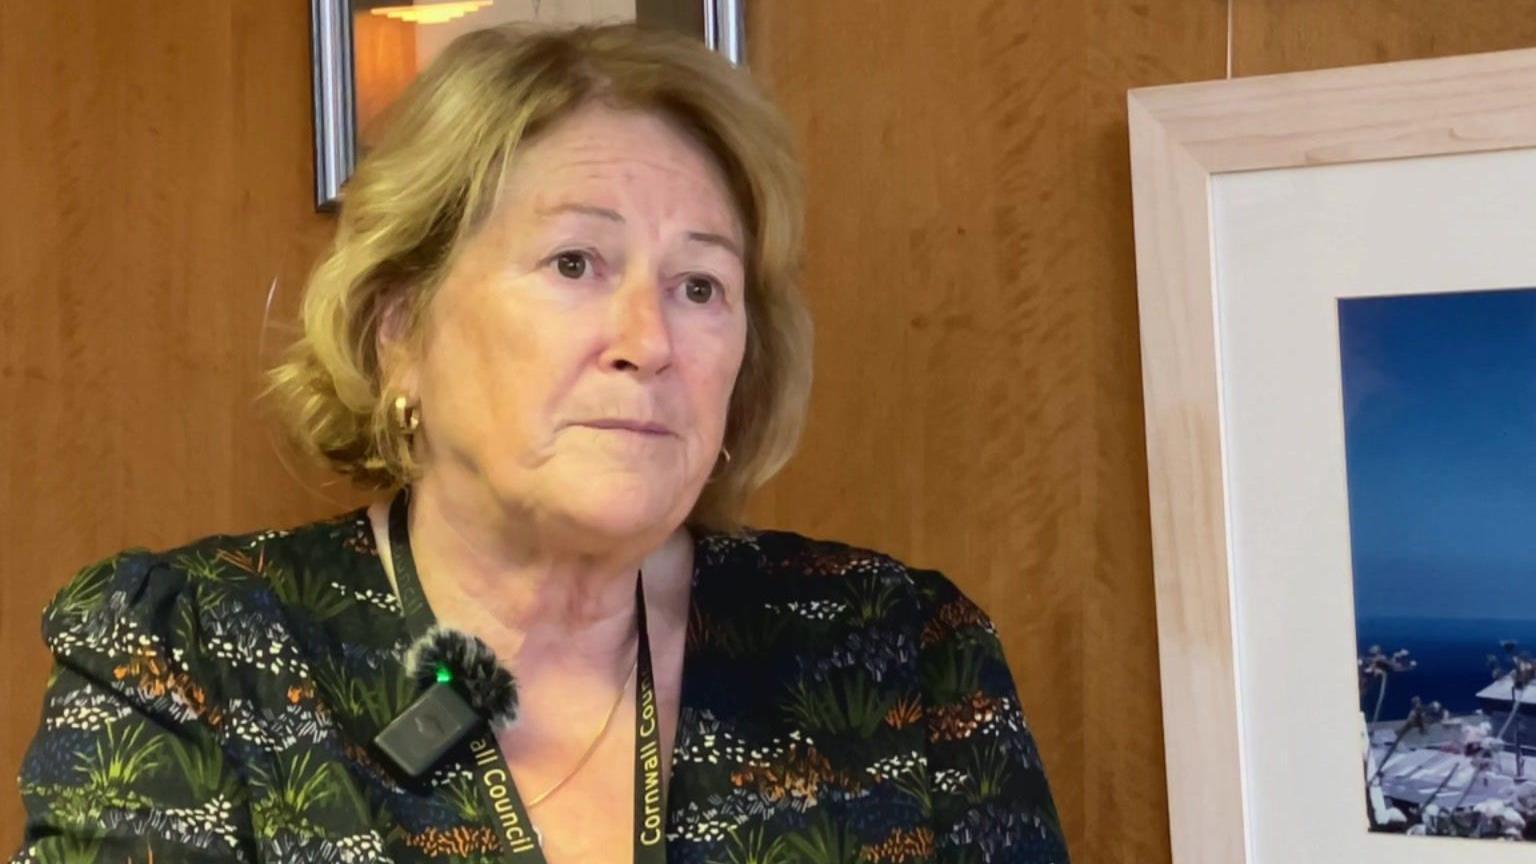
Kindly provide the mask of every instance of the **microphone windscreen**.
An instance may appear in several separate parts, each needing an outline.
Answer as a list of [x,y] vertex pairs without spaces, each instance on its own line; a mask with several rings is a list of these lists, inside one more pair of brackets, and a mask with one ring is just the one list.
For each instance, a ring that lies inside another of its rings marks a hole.
[[503,728],[515,720],[518,702],[514,676],[498,662],[493,651],[482,640],[467,633],[434,625],[410,646],[403,662],[419,692],[447,682],[463,695],[473,709],[497,729]]

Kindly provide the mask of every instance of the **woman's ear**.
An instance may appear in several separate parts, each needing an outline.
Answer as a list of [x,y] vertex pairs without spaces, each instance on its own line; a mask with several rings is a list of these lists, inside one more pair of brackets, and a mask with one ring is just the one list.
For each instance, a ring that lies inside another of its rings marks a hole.
[[403,393],[412,401],[416,401],[417,367],[416,348],[419,342],[415,337],[408,292],[397,290],[389,293],[383,301],[375,334],[376,342],[375,346],[380,366],[380,377],[386,392]]

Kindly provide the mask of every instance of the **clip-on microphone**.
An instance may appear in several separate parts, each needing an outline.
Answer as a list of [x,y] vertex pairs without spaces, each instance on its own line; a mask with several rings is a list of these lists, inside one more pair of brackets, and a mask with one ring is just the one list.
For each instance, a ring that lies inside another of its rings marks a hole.
[[504,728],[516,718],[517,702],[516,682],[510,672],[498,664],[493,652],[479,638],[435,625],[413,643],[403,661],[420,694],[414,702],[374,738],[374,745],[412,780],[426,774],[450,750],[487,723],[494,729]]

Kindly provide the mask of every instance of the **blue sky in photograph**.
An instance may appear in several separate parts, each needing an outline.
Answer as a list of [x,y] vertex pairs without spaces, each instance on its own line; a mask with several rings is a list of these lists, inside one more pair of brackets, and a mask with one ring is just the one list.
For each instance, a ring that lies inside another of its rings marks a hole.
[[1358,618],[1491,619],[1536,621],[1536,289],[1506,291],[1350,299],[1339,303],[1351,533]]

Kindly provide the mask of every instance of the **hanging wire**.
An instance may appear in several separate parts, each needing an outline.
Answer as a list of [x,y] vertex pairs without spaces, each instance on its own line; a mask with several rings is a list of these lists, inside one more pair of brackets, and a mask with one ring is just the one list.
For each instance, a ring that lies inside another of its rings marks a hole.
[[[272,419],[264,417],[263,421],[270,450],[288,475],[301,489],[339,509],[351,508],[352,504],[328,494],[327,489],[340,485],[334,480],[317,486],[305,479],[292,461],[293,448],[278,438]],[[273,366],[276,358],[268,353],[268,334],[275,326],[272,320],[272,311],[280,284],[280,277],[274,274],[266,296],[259,328],[254,363],[258,380],[265,382],[265,372]],[[264,406],[255,404],[258,414]]]
[[1226,51],[1226,78],[1230,80],[1234,77],[1234,10],[1235,0],[1227,0],[1227,28]]

